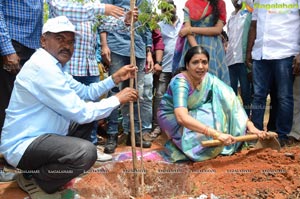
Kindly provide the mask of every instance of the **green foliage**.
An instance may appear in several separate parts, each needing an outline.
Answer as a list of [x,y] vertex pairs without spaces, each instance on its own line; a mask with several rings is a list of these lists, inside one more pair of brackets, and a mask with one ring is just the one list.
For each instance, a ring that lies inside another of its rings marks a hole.
[[44,23],[48,20],[49,14],[49,7],[47,3],[45,2],[44,1],[43,12],[43,17]]
[[[174,6],[168,3],[167,0],[143,0],[142,4],[139,7],[139,15],[138,20],[139,24],[136,28],[140,31],[144,31],[146,27],[150,29],[151,31],[156,29],[159,28],[158,22],[160,21],[164,21],[171,24],[172,11],[174,8]],[[49,10],[48,5],[45,1],[44,6],[44,22],[47,21],[49,14]],[[98,17],[97,15],[98,21],[98,23],[96,23],[93,29],[96,31],[98,26],[101,24],[103,20],[106,16],[100,15]],[[87,1],[96,1],[94,0],[72,0],[73,2],[84,3]],[[164,10],[163,14],[160,10]],[[157,4],[157,6],[155,6],[155,1]]]
[[[172,11],[174,8],[174,6],[170,4],[165,0],[159,0],[157,1],[158,5],[156,9],[153,0],[149,3],[148,0],[144,0],[140,6],[139,7],[140,12],[139,15],[138,20],[141,24],[141,28],[147,27],[151,30],[155,30],[155,29],[159,28],[158,22],[160,21],[164,21],[171,24]],[[158,12],[158,10],[163,10],[166,12]]]

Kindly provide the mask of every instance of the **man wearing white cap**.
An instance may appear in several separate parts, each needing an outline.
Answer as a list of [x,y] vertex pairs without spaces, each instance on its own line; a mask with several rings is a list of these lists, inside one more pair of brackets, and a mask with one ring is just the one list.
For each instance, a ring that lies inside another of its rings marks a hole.
[[23,170],[23,174],[17,175],[17,181],[20,187],[29,194],[32,199],[50,199],[61,198],[61,192],[57,192],[60,188],[72,179],[91,168],[97,158],[96,147],[90,142],[86,140],[89,136],[92,126],[89,122],[107,117],[112,111],[121,104],[136,100],[138,96],[137,91],[131,88],[126,88],[115,95],[99,102],[85,102],[97,98],[120,82],[134,77],[137,68],[128,64],[103,81],[86,86],[73,79],[71,75],[64,71],[65,65],[70,59],[74,50],[75,37],[79,36],[71,22],[64,16],[49,19],[44,25],[41,40],[41,48],[36,51],[25,65],[17,76],[6,116],[1,139],[0,151],[4,156],[8,163],[17,168]]

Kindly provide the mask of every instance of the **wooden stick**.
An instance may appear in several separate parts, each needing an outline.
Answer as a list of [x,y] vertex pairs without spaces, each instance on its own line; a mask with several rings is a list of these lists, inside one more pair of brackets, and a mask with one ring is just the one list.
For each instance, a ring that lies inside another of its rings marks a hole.
[[[127,136],[131,136],[132,156],[133,160],[133,164],[134,184],[134,188],[133,195],[136,196],[138,195],[138,181],[137,170],[138,172],[137,165],[137,161],[136,146],[135,137],[134,118],[134,106],[133,102],[130,102],[129,106],[130,120],[130,128],[131,134]],[[136,66],[135,52],[134,39],[135,41],[134,34],[134,21],[133,17],[134,17],[132,14],[131,19],[131,23],[130,36],[131,40],[130,45],[130,61],[132,65]],[[133,12],[136,2],[135,0],[131,0],[130,3],[130,10]],[[130,87],[133,88],[134,84],[134,79],[130,79]],[[137,79],[137,72],[135,75],[135,79]]]
[[[249,134],[245,135],[236,137],[235,138],[237,142],[248,141],[257,140],[258,138],[259,137],[255,134]],[[208,140],[206,141],[202,141],[201,144],[203,147],[207,147],[218,146],[223,145],[223,142],[219,140]],[[278,137],[277,133],[273,132],[267,132],[268,136],[269,137],[265,139],[267,139],[271,138]]]

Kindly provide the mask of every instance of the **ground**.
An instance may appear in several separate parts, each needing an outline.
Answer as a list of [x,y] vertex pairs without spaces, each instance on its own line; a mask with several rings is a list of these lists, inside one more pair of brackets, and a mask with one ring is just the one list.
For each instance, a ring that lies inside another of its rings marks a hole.
[[[265,198],[288,199],[293,199],[300,198],[300,145],[295,145],[291,147],[285,147],[278,151],[270,149],[249,149],[245,148],[241,151],[231,156],[220,156],[214,159],[198,163],[189,162],[173,164],[166,161],[160,156],[163,149],[164,136],[163,136],[155,142],[152,148],[143,151],[144,157],[143,165],[145,169],[140,169],[140,162],[138,161],[137,179],[141,181],[141,174],[144,173],[144,185],[138,182],[136,187],[134,181],[133,163],[130,157],[131,147],[122,146],[118,148],[117,152],[114,156],[115,160],[111,162],[103,163],[97,162],[90,171],[76,179],[68,188],[72,189],[80,198],[91,199],[95,198],[104,199],[122,199],[133,198],[156,199],[186,199],[202,198],[206,195],[209,198],[230,198],[261,199]],[[0,184],[0,199],[24,199],[27,195],[18,188],[15,182]],[[139,193],[144,196],[139,197],[133,197],[134,193],[135,187],[139,189]],[[70,194],[65,198],[70,198]]]
[[[256,198],[260,199],[265,198],[287,199],[288,198],[293,199],[300,198],[300,153],[299,146],[285,147],[278,151],[270,149],[244,149],[240,152],[232,156],[220,156],[211,160],[196,163],[188,162],[177,164],[169,163],[162,161],[146,159],[143,163],[145,170],[137,170],[139,177],[144,171],[144,187],[139,182],[137,187],[144,190],[144,197],[139,197],[147,199],[153,198],[162,199],[172,199],[196,198],[201,195],[214,196],[218,198]],[[119,199],[129,198],[133,194],[134,188],[133,164],[131,160],[95,165],[96,172],[86,175],[74,185],[75,189],[79,190],[79,196],[86,198],[108,198]],[[145,151],[144,154],[148,154],[151,152]]]

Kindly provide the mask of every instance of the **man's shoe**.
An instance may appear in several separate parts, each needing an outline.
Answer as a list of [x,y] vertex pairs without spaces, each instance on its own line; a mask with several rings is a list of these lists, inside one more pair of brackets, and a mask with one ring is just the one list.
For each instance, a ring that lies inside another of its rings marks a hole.
[[103,162],[110,161],[112,160],[112,156],[108,154],[106,154],[102,152],[101,153],[98,149],[97,152],[97,161]]
[[6,172],[2,170],[0,170],[0,183],[3,182],[8,182],[15,181],[16,175],[16,173],[8,172]]
[[143,138],[145,141],[149,141],[151,142],[155,140],[161,133],[161,131],[160,127],[156,127],[152,132],[144,134],[143,137]]
[[281,147],[289,147],[293,145],[294,143],[294,141],[289,137],[285,138],[279,138],[279,142]]
[[17,174],[16,179],[18,184],[21,189],[28,193],[31,199],[61,199],[62,197],[61,193],[60,192],[56,192],[52,194],[48,194],[41,189],[36,183],[32,177],[30,180],[24,178],[23,174]]
[[104,153],[111,154],[115,152],[115,148],[117,147],[118,138],[118,134],[117,133],[115,134],[108,134],[108,137],[105,145],[104,152]]
[[[139,134],[135,134],[136,146],[137,147],[141,147],[141,143],[140,136]],[[142,148],[150,148],[152,144],[150,143],[152,142],[146,141],[143,140]],[[126,144],[127,146],[131,146],[131,139],[130,132],[127,138]]]

